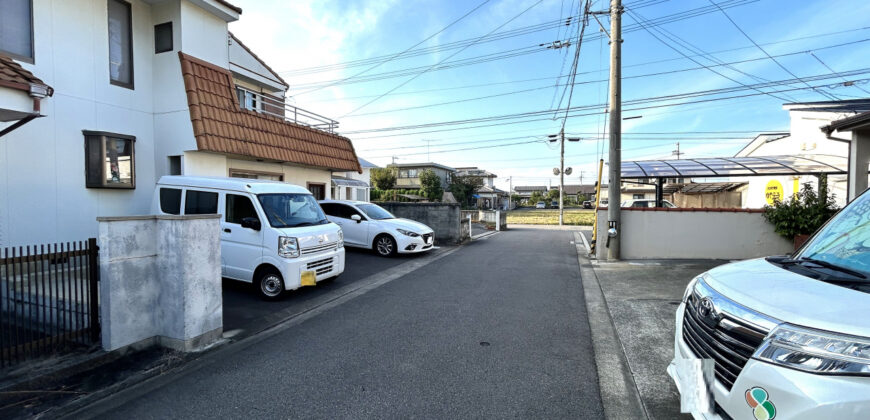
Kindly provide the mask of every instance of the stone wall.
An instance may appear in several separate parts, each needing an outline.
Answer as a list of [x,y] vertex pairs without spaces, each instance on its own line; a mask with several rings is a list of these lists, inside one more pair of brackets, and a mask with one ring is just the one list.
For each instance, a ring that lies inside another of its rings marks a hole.
[[460,224],[461,214],[460,205],[457,203],[414,203],[384,202],[378,204],[393,214],[397,217],[413,220],[424,224],[432,228],[435,234],[436,243],[445,244],[453,244],[463,242],[467,237],[463,236]]
[[202,347],[218,339],[222,332],[222,304],[219,215],[167,216],[99,218],[100,274],[100,308],[102,324],[102,345],[108,351],[151,339],[164,346],[185,351]]

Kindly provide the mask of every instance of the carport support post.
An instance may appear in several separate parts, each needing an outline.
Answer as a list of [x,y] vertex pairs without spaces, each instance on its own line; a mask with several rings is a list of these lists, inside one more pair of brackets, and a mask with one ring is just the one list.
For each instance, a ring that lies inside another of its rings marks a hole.
[[663,178],[658,178],[655,187],[655,197],[656,207],[659,208],[663,207]]
[[847,198],[849,203],[868,188],[868,178],[867,173],[870,160],[870,130],[852,130],[852,140],[849,145],[848,180],[848,191]]
[[611,0],[610,15],[611,20],[610,61],[609,124],[609,150],[608,227],[615,227],[616,234],[609,238],[607,249],[607,260],[618,260],[620,255],[620,237],[622,229],[620,225],[621,180],[621,45],[623,41],[621,37],[621,15],[623,11],[621,0]]

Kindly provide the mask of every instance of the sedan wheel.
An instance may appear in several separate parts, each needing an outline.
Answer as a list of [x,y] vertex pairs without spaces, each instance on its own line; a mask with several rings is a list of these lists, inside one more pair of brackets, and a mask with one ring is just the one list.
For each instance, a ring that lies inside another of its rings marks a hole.
[[385,235],[378,237],[375,244],[375,248],[378,254],[382,256],[391,256],[395,254],[396,250],[396,244],[394,240],[390,236]]

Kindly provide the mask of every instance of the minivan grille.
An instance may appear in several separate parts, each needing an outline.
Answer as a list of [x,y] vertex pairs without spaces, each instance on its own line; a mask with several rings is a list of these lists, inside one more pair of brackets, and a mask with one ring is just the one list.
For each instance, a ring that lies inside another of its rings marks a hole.
[[333,249],[335,249],[337,242],[331,242],[329,243],[323,244],[305,248],[302,248],[301,253],[302,255],[306,255],[313,254]]
[[329,258],[311,262],[307,264],[307,270],[315,270],[316,275],[320,275],[328,273],[333,270],[333,258]]
[[698,309],[701,298],[693,293],[688,299],[684,315],[682,334],[683,340],[697,357],[707,359],[712,359],[715,366],[714,370],[717,380],[730,390],[748,360],[762,342],[766,332],[741,320],[734,318],[727,314],[722,314],[722,318],[715,326],[711,326],[702,319]]

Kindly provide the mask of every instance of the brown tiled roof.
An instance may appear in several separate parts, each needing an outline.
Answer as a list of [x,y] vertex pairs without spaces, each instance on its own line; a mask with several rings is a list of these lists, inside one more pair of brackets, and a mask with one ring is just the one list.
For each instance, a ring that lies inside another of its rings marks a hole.
[[232,4],[227,1],[223,0],[215,0],[219,3],[233,10],[237,13],[240,14],[242,13],[242,9],[239,7]]
[[[42,81],[9,57],[4,55],[0,54],[0,86],[21,90],[29,92],[31,83],[42,85],[46,85]],[[54,92],[49,87],[49,93]]]
[[181,66],[195,138],[199,150],[239,155],[331,169],[362,172],[351,141],[345,137],[285,121],[280,118],[241,109],[235,92],[230,71],[186,54],[179,52]]

